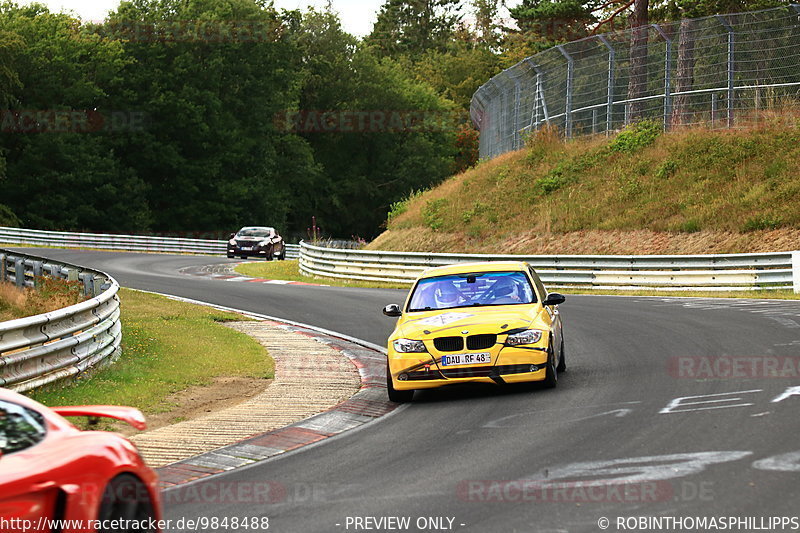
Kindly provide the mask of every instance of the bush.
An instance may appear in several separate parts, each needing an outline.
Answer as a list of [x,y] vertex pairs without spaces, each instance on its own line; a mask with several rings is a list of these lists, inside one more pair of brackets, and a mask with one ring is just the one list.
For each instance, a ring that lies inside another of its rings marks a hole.
[[447,199],[443,198],[438,198],[440,199],[429,200],[423,208],[422,210],[422,214],[425,224],[433,230],[437,231],[443,227],[444,223],[442,216],[442,210],[447,206]]
[[20,219],[12,212],[10,208],[0,203],[0,227],[19,227],[21,223]]
[[782,221],[779,217],[775,217],[766,214],[757,216],[748,219],[743,226],[743,231],[747,232],[750,231],[776,229],[782,225]]
[[650,119],[647,119],[630,125],[623,129],[609,145],[611,151],[623,153],[633,153],[653,143],[659,135],[663,132],[663,128],[660,123]]

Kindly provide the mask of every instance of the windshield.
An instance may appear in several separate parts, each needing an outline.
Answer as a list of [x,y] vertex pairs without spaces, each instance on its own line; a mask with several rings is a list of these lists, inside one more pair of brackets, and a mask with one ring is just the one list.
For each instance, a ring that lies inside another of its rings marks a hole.
[[237,233],[236,237],[270,237],[274,232],[274,228],[243,228]]
[[523,272],[516,271],[512,272],[483,272],[426,278],[419,281],[415,288],[410,300],[408,311],[419,311],[478,306],[528,304],[536,301],[533,290],[527,277]]

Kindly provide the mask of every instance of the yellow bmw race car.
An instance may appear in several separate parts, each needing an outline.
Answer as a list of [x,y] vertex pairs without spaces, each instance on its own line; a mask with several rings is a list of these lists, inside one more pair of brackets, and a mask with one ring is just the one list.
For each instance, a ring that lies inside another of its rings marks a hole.
[[542,381],[546,387],[556,387],[559,373],[566,370],[562,325],[558,307],[566,298],[559,293],[548,293],[535,271],[525,262],[483,262],[458,264],[428,269],[415,282],[402,309],[396,304],[387,305],[382,312],[386,315],[399,318],[388,343],[387,385],[389,400],[396,402],[406,402],[412,399],[415,390],[459,383],[481,382],[497,384]]

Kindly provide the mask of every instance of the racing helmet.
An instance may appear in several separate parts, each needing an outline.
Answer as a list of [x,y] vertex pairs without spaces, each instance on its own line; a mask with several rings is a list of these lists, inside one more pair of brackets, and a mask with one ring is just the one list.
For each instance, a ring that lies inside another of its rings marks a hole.
[[437,307],[440,308],[452,307],[458,304],[460,294],[456,287],[449,281],[438,284],[434,293],[434,297]]

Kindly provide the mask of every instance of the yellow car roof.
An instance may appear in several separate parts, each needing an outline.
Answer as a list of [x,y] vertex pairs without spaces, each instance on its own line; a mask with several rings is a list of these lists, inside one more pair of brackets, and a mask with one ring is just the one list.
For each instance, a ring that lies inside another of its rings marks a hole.
[[482,262],[460,263],[426,269],[419,277],[424,278],[446,275],[461,274],[475,272],[521,271],[524,271],[527,267],[526,263],[519,261],[500,261],[496,262]]

